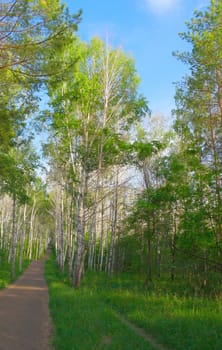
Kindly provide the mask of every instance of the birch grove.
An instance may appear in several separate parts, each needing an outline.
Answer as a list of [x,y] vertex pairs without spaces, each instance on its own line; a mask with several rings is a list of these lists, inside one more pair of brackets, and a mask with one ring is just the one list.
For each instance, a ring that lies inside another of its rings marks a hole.
[[[195,12],[194,17],[187,25],[187,31],[179,35],[192,46],[191,52],[175,53],[177,58],[189,66],[189,73],[176,87],[174,122],[171,128],[165,126],[161,117],[151,118],[149,128],[147,122],[149,111],[146,99],[139,94],[139,78],[132,58],[120,48],[113,47],[99,38],[94,38],[88,43],[82,41],[76,34],[80,13],[73,17],[59,1],[17,0],[11,2],[3,1],[0,7],[0,23],[4,33],[0,35],[1,52],[0,61],[0,259],[2,266],[7,263],[13,279],[23,268],[24,262],[41,257],[45,252],[49,244],[55,252],[58,265],[62,272],[67,272],[72,286],[79,287],[86,270],[105,271],[110,278],[117,271],[143,273],[145,285],[151,284],[154,279],[169,278],[172,282],[186,280],[195,293],[207,289],[210,281],[220,281],[222,271],[222,136],[222,122],[221,25],[222,7],[219,1],[212,0],[209,7],[202,11]],[[36,132],[42,128],[46,139],[41,157],[34,149],[32,142]],[[40,100],[47,94],[47,106],[41,107]]]
[[[23,262],[24,258],[26,261],[36,259],[44,255],[50,240],[50,227],[45,226],[46,222],[42,222],[41,211],[41,207],[42,203],[35,200],[31,203],[20,204],[15,198],[12,198],[6,194],[0,197],[1,234],[0,235],[0,256],[1,262],[8,262],[11,266],[11,277],[14,278],[16,270],[21,271],[23,268]],[[48,224],[51,219],[49,217]]]
[[[59,264],[62,270],[65,258],[69,260],[69,273],[74,285],[78,288],[86,266],[91,269],[105,269],[108,274],[112,274],[115,263],[115,248],[120,217],[118,213],[121,209],[121,188],[120,173],[126,173],[126,156],[127,150],[130,146],[130,132],[133,124],[145,113],[146,107],[145,100],[137,94],[139,79],[137,75],[131,58],[126,56],[120,49],[113,49],[95,37],[89,45],[79,42],[76,49],[80,57],[74,69],[61,84],[49,86],[54,112],[52,118],[53,122],[51,148],[56,146],[56,152],[50,153],[52,168],[56,164],[64,170],[60,175],[56,171],[55,187],[60,192],[56,194],[55,203],[57,229],[55,237],[57,255],[63,254],[63,262]],[[70,49],[66,54],[75,55],[74,51]],[[64,209],[64,200],[67,204]]]

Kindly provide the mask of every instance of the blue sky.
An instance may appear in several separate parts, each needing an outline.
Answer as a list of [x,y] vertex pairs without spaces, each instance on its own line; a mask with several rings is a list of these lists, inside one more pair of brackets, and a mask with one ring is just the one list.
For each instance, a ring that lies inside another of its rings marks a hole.
[[64,1],[69,8],[71,13],[75,13],[80,7],[83,11],[82,21],[79,26],[79,35],[83,40],[88,41],[94,36],[99,36],[104,40],[108,36],[110,44],[114,46],[121,46],[125,52],[134,57],[137,70],[141,78],[140,92],[145,95],[149,102],[149,105],[153,114],[161,114],[169,118],[171,109],[174,108],[174,96],[175,90],[173,82],[180,81],[187,71],[187,67],[173,57],[171,52],[176,50],[183,51],[188,49],[188,45],[179,38],[178,33],[186,30],[185,21],[191,18],[195,9],[202,9],[210,4],[210,0],[68,0]]

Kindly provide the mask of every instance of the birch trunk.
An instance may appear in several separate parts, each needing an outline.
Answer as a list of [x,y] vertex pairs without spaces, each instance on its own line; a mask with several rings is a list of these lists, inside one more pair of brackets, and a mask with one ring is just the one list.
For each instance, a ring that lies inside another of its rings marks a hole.
[[31,260],[33,255],[33,246],[34,232],[34,228],[35,222],[34,224],[36,213],[36,199],[34,196],[32,208],[31,210],[30,223],[29,239],[28,244],[28,259]]
[[87,191],[87,177],[86,170],[82,169],[81,183],[79,187],[79,193],[77,198],[76,209],[77,214],[76,218],[77,222],[77,248],[75,256],[74,269],[74,274],[73,283],[75,287],[79,287],[80,285],[81,280],[84,268],[84,262],[86,253],[85,246],[85,214],[86,214],[84,202],[85,202],[85,198]]
[[15,277],[15,271],[16,253],[17,236],[16,233],[16,197],[14,193],[13,197],[12,218],[12,236],[11,253],[11,278],[14,279]]
[[24,247],[24,243],[26,234],[26,230],[27,222],[26,224],[27,216],[27,204],[25,204],[23,212],[23,221],[22,230],[20,238],[20,248],[19,265],[19,270],[21,273],[22,269],[23,259]]
[[111,276],[112,275],[114,270],[115,254],[115,246],[117,231],[117,220],[118,200],[118,196],[119,176],[119,168],[117,168],[116,171],[114,185],[114,194],[113,201],[111,207],[112,212],[111,219],[111,238],[110,245],[108,262],[107,271],[109,276]]

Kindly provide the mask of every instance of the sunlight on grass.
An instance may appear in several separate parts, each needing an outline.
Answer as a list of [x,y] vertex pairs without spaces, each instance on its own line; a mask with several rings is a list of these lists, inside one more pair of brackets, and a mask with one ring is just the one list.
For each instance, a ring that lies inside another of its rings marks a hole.
[[90,350],[111,349],[116,350],[157,349],[145,340],[134,333],[115,316],[117,311],[132,323],[143,329],[159,343],[164,345],[170,349],[179,350],[222,350],[222,303],[221,299],[193,298],[173,294],[157,293],[150,291],[144,291],[139,283],[136,283],[132,275],[131,286],[129,276],[108,279],[104,273],[87,273],[80,289],[75,290],[65,282],[64,276],[58,272],[55,262],[51,260],[47,262],[46,276],[49,284],[51,313],[55,324],[55,349],[61,350],[66,349],[81,350],[85,349]]
[[[60,276],[62,280],[62,274],[59,274],[54,263],[48,261],[46,265],[46,277],[49,284],[50,306],[51,313],[55,328],[54,347],[59,350],[81,350],[85,349],[90,350],[133,350],[137,349],[144,350],[155,350],[156,348],[151,345],[145,340],[134,333],[116,317],[114,310],[101,299],[101,295],[97,291],[96,285],[92,279],[90,287],[84,284],[83,288],[76,290],[63,282],[59,282]],[[54,282],[52,271],[54,268],[54,273]]]
[[188,298],[168,295],[164,296],[157,296],[151,293],[146,294],[128,290],[119,294],[110,290],[106,299],[107,302],[118,310],[128,318],[132,322],[154,336],[162,343],[173,349],[184,350],[190,349],[197,350],[203,350],[221,350],[222,346],[222,317],[220,312],[222,304],[220,300],[213,300],[193,298]]

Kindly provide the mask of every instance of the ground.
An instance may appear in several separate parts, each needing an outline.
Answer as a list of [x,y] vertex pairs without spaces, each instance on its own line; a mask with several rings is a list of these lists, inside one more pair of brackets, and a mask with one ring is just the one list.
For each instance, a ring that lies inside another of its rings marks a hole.
[[44,271],[45,259],[41,259],[41,260],[33,262],[21,277],[16,282],[0,292],[0,350],[51,350],[50,339],[51,341],[52,328],[48,305],[48,289],[44,277]]

